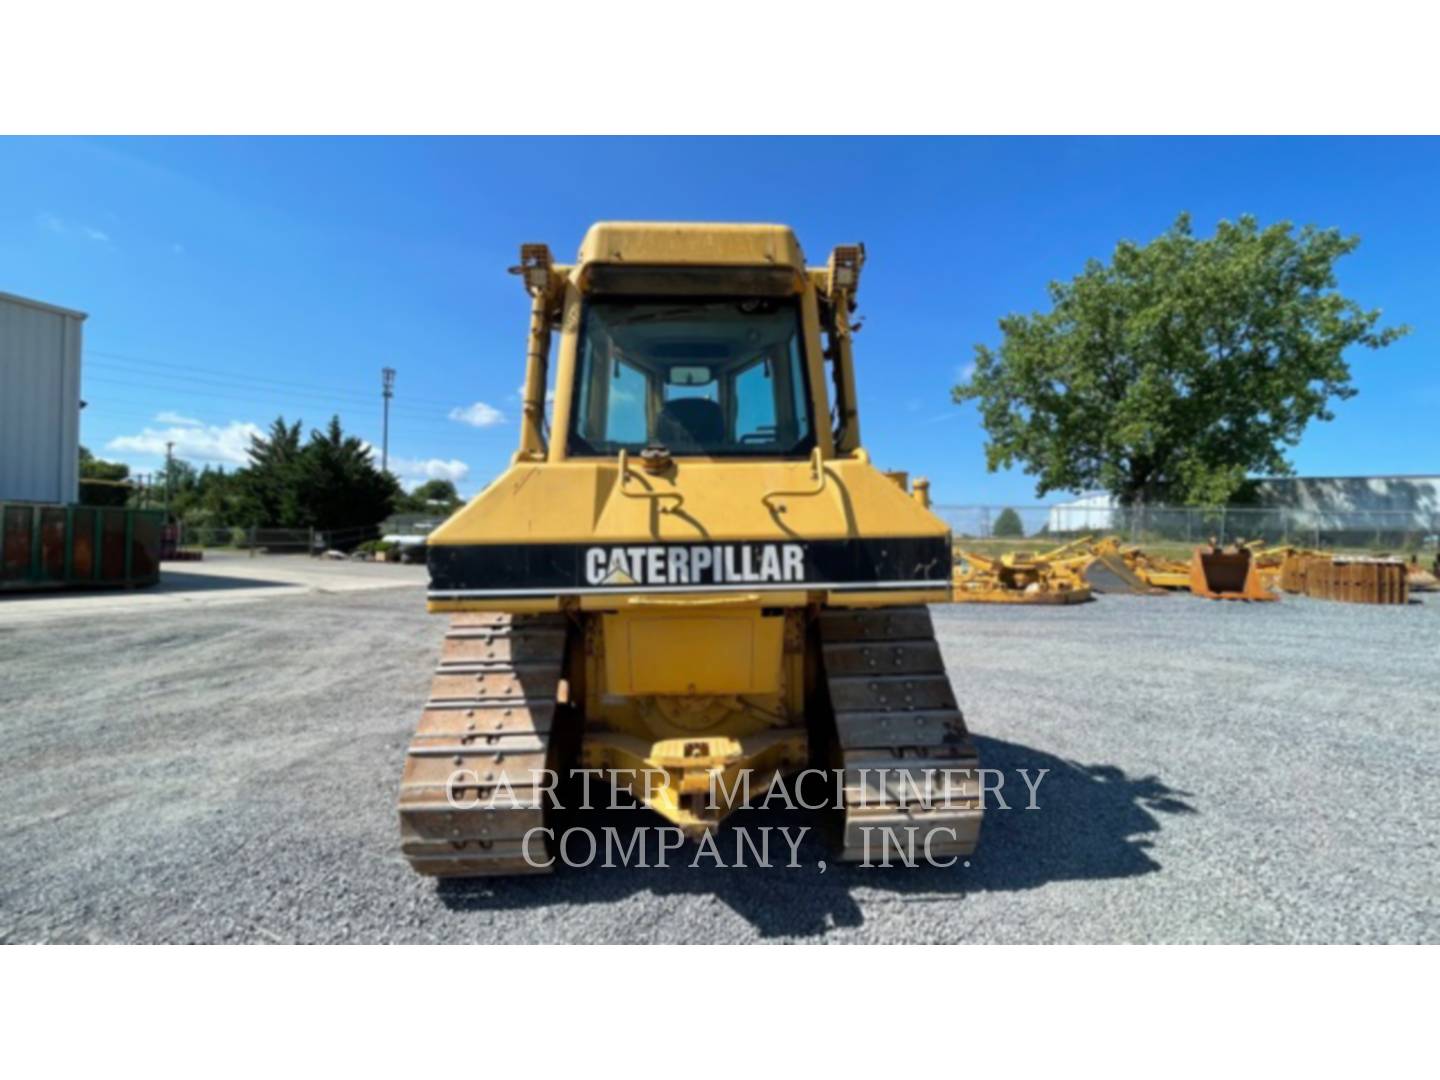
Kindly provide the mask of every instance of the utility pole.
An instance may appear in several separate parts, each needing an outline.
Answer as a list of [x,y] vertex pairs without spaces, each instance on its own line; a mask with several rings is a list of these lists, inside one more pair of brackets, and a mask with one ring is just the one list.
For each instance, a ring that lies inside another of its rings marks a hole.
[[396,370],[390,367],[383,367],[382,373],[383,422],[382,433],[382,472],[388,472],[388,418],[390,402],[393,396]]
[[167,441],[166,448],[165,502],[164,507],[168,519],[172,489],[173,465],[173,441]]

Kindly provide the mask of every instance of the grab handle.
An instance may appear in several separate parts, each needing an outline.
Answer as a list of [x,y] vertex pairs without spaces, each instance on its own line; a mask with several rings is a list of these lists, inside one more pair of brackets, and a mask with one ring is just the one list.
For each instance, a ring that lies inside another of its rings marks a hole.
[[811,475],[812,480],[816,481],[816,486],[812,489],[767,491],[760,498],[768,505],[770,500],[784,496],[801,497],[810,497],[817,496],[825,490],[827,477],[819,447],[815,447],[810,457]]

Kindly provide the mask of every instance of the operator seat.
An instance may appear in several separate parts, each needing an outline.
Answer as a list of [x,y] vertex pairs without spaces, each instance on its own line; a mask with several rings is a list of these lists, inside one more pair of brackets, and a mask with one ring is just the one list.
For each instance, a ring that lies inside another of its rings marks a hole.
[[720,445],[724,440],[724,415],[719,403],[703,398],[681,398],[664,402],[656,419],[656,440],[672,452],[707,451]]

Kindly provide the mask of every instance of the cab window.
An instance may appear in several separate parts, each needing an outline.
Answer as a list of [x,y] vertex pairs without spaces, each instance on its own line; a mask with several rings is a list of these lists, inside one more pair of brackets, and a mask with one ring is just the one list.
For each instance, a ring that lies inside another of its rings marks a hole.
[[805,369],[798,306],[793,300],[678,300],[654,301],[598,299],[588,302],[582,322],[575,405],[569,430],[569,452],[575,456],[607,455],[657,444],[678,455],[733,456],[747,455],[806,456],[814,446],[814,426]]

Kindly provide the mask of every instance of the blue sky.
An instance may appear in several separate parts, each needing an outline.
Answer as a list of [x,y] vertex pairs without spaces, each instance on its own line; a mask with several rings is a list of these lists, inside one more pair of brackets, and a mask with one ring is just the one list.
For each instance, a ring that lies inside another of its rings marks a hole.
[[317,427],[338,411],[346,428],[380,443],[380,368],[398,369],[389,449],[407,484],[449,474],[470,494],[504,467],[514,447],[528,301],[507,269],[522,241],[544,241],[567,260],[590,222],[603,219],[778,221],[794,225],[812,262],[823,262],[832,244],[863,240],[869,255],[860,301],[866,324],[857,344],[864,440],[879,464],[930,476],[941,503],[1035,503],[1032,480],[1020,473],[987,474],[975,407],[950,405],[948,392],[979,342],[997,343],[1000,315],[1044,308],[1046,282],[1075,274],[1089,257],[1107,258],[1117,239],[1150,240],[1187,209],[1201,232],[1243,213],[1337,227],[1364,237],[1359,251],[1340,264],[1341,289],[1413,333],[1389,350],[1352,356],[1359,396],[1337,405],[1335,422],[1313,426],[1292,458],[1303,475],[1436,472],[1440,371],[1434,361],[1440,266],[1440,145],[1433,140],[1139,139],[370,139],[10,139],[0,140],[0,289],[87,311],[83,441],[101,455],[153,470],[166,437],[191,461],[235,464],[251,425],[266,426],[279,413]]

